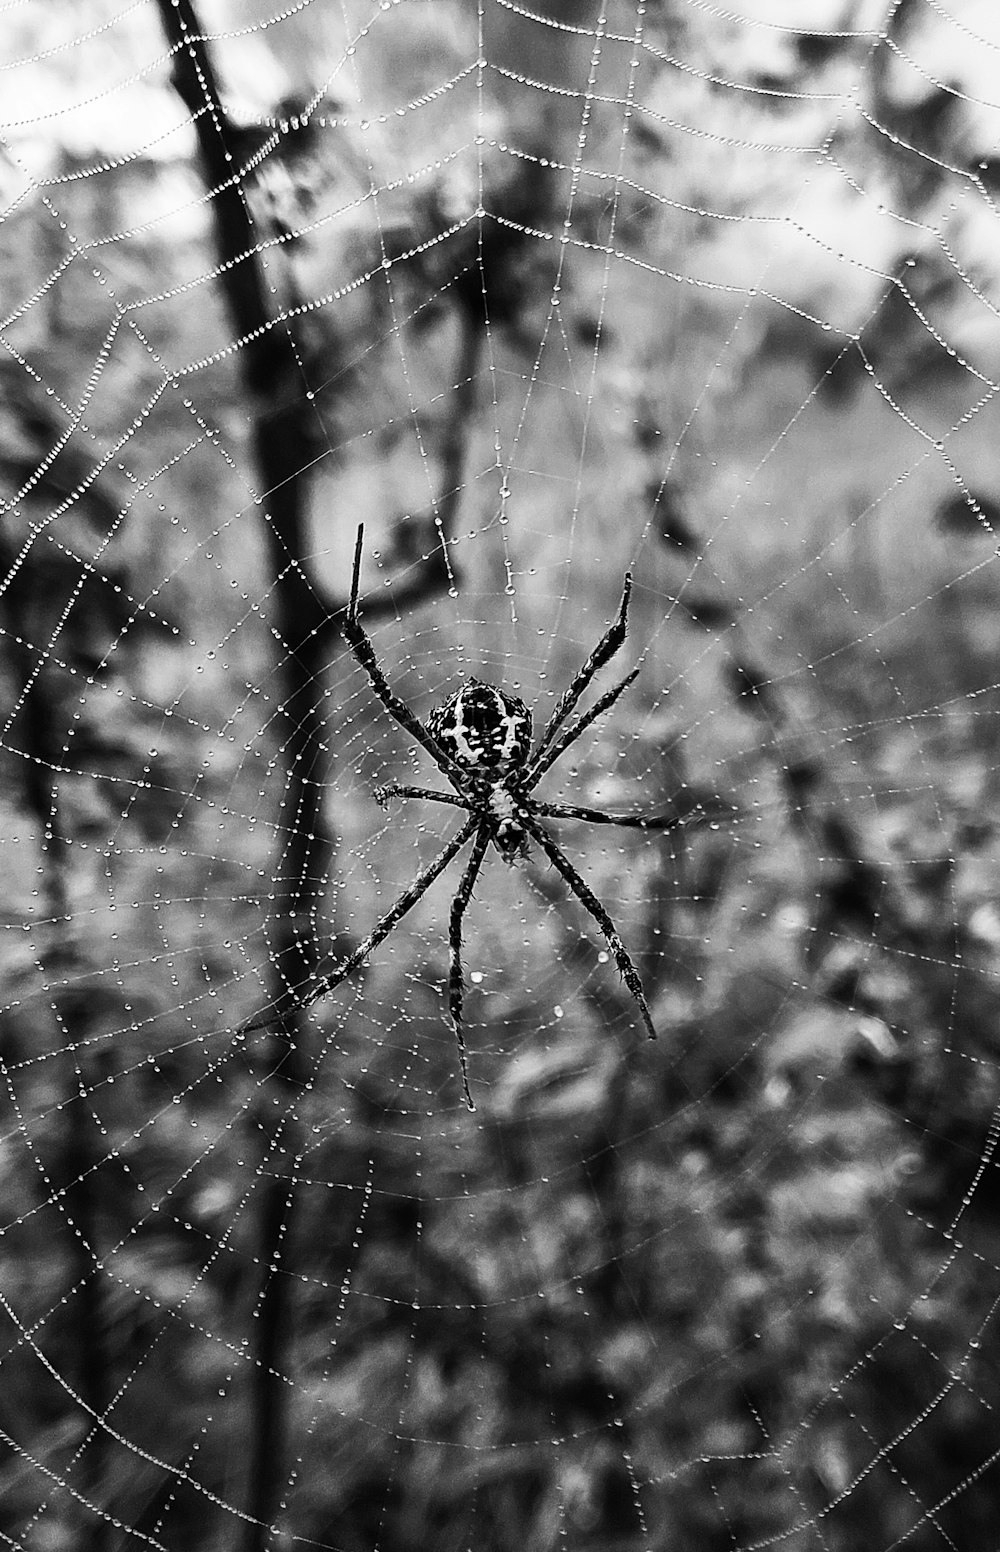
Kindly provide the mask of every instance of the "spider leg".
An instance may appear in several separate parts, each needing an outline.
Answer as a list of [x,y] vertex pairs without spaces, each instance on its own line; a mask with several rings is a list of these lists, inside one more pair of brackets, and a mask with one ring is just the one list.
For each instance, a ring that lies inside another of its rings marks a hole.
[[430,864],[421,871],[413,882],[380,919],[366,939],[332,972],[324,976],[313,975],[288,990],[265,1014],[241,1025],[238,1033],[245,1034],[281,1022],[291,1011],[304,1008],[334,989],[360,964],[370,955],[408,911],[414,906],[470,838],[480,822],[477,818],[470,818]]
[[585,714],[576,719],[556,737],[554,741],[545,748],[540,747],[531,760],[526,776],[525,789],[529,791],[534,787],[548,769],[582,734],[589,726],[611,706],[638,676],[639,668],[632,670],[617,684],[604,693]]
[[649,1038],[655,1039],[656,1035],[639,974],[608,912],[542,826],[526,815],[523,822],[525,828],[542,849],[578,899],[598,925],[614,957],[620,972],[639,1009]]
[[633,578],[629,572],[624,579],[623,592],[618,615],[579,670],[571,683],[562,695],[541,735],[532,762],[533,766],[552,742],[561,727],[572,712],[595,674],[618,652],[626,637],[628,607]]
[[466,1104],[470,1112],[475,1110],[468,1079],[467,1056],[463,1028],[464,979],[461,961],[462,935],[462,921],[490,840],[490,828],[485,824],[480,824],[470,856],[451,907],[449,930],[449,941],[451,956],[449,987],[449,1007],[458,1046],[462,1080]]
[[707,822],[723,813],[732,814],[729,808],[713,809],[697,802],[685,810],[677,808],[673,813],[658,815],[614,815],[589,807],[574,805],[555,804],[530,800],[530,810],[532,814],[558,819],[578,819],[592,823],[645,830],[662,831],[683,828]]
[[464,796],[393,783],[378,787],[374,793],[375,800],[382,806],[386,806],[392,798],[431,800],[458,807],[470,811],[474,811],[474,805]]
[[358,662],[366,674],[376,694],[392,717],[419,743],[423,746],[445,776],[456,785],[451,762],[422,723],[389,685],[379,665],[371,642],[360,622],[359,613],[359,588],[363,533],[363,525],[359,525],[355,553],[350,601],[342,629],[344,637]]

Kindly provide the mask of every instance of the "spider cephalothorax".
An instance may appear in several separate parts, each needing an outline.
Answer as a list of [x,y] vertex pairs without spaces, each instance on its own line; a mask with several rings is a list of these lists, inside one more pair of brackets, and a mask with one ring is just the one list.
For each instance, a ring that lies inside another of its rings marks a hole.
[[532,733],[532,714],[520,697],[471,677],[461,688],[427,715],[427,727],[436,743],[455,764],[474,774],[482,773],[491,781],[525,763],[530,750]]
[[389,686],[358,616],[363,529],[358,529],[351,594],[344,625],[344,637],[387,711],[426,751],[452,788],[451,792],[393,784],[375,794],[382,803],[393,797],[431,801],[466,811],[462,827],[391,906],[360,945],[328,975],[311,977],[270,1012],[242,1026],[244,1033],[280,1019],[288,999],[294,1007],[304,1007],[335,988],[372,953],[471,839],[473,845],[451,906],[449,936],[451,960],[449,1006],[457,1039],[466,1104],[474,1108],[469,1086],[463,1028],[464,979],[461,960],[463,918],[488,849],[493,845],[509,863],[527,857],[531,841],[546,857],[601,930],[651,1039],[655,1034],[639,974],[608,913],[540,820],[574,820],[644,830],[673,829],[707,815],[700,805],[662,815],[612,815],[593,808],[545,802],[530,795],[546,771],[623,692],[638,676],[635,668],[598,698],[586,713],[574,715],[578,703],[594,677],[625,642],[631,577],[626,574],[619,612],[555,706],[533,749],[531,713],[523,701],[508,691],[471,679],[421,721]]

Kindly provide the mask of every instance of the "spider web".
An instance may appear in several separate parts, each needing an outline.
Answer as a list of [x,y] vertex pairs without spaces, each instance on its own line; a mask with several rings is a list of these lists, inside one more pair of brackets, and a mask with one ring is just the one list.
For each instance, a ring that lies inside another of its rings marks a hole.
[[[1000,1251],[992,1208],[998,1122],[997,547],[999,24],[988,0],[819,0],[808,10],[775,0],[538,0],[305,0],[282,11],[221,1],[35,6],[3,5],[0,645],[3,878],[0,1158],[0,1546],[22,1549],[597,1549],[993,1552],[1000,1435],[995,1333]],[[545,776],[543,798],[625,814],[677,812],[665,834],[550,822],[633,954],[659,1033],[653,1044],[594,924],[539,855],[513,867],[490,855],[465,918],[466,1034],[476,1114],[465,1111],[447,1003],[449,917],[458,859],[349,981],[297,1013],[287,988],[336,967],[458,828],[461,814],[373,796],[384,783],[436,784],[430,761],[386,715],[340,635],[357,524],[365,524],[362,617],[389,682],[421,718],[471,675],[522,695],[540,728],[635,579],[627,640],[583,706],[633,666],[637,681]],[[276,1000],[287,1015],[275,1028],[240,1030]]]

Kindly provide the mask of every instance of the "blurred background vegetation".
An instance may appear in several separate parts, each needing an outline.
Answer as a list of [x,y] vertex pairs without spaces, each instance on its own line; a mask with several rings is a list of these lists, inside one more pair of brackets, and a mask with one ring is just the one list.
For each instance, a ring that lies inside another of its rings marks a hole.
[[[1000,1226],[993,1223],[998,1084],[997,523],[999,516],[996,21],[986,0],[816,3],[802,32],[801,8],[549,0],[532,9],[455,0],[269,8],[214,0],[81,9],[52,0],[6,16],[0,387],[0,808],[3,842],[0,1188],[0,1541],[36,1552],[135,1548],[699,1552],[758,1548],[996,1552]],[[516,687],[543,715],[613,614],[627,566],[638,579],[626,650],[641,676],[545,790],[627,811],[719,794],[733,821],[656,838],[567,831],[567,844],[634,949],[662,1036],[640,1043],[631,1002],[578,912],[540,867],[486,870],[468,919],[471,1070],[479,1111],[465,1114],[442,1000],[449,891],[444,880],[353,983],[270,1031],[238,1035],[239,1023],[351,948],[442,840],[432,815],[377,809],[371,792],[415,758],[339,640],[354,530],[366,523],[365,616],[394,685],[422,713],[469,671]]]

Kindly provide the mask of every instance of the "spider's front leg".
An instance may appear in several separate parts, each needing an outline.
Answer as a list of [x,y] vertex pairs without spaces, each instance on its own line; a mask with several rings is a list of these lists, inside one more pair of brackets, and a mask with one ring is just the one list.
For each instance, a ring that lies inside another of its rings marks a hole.
[[464,979],[461,961],[462,935],[462,922],[491,837],[490,826],[481,822],[467,865],[451,907],[449,926],[449,941],[451,957],[449,985],[449,1007],[458,1046],[462,1080],[467,1107],[472,1112],[476,1108],[470,1091],[463,1023]]
[[239,1034],[245,1034],[281,1023],[290,1013],[306,1007],[341,984],[344,979],[367,958],[418,901],[471,837],[480,822],[477,818],[471,818],[403,893],[381,918],[368,936],[335,970],[324,976],[313,974],[303,981],[291,987],[262,1014],[241,1024]]
[[526,830],[537,843],[564,879],[573,893],[596,922],[611,950],[623,979],[638,1007],[649,1038],[656,1039],[656,1032],[645,997],[640,976],[609,914],[556,844],[539,823],[525,813],[524,822]]

